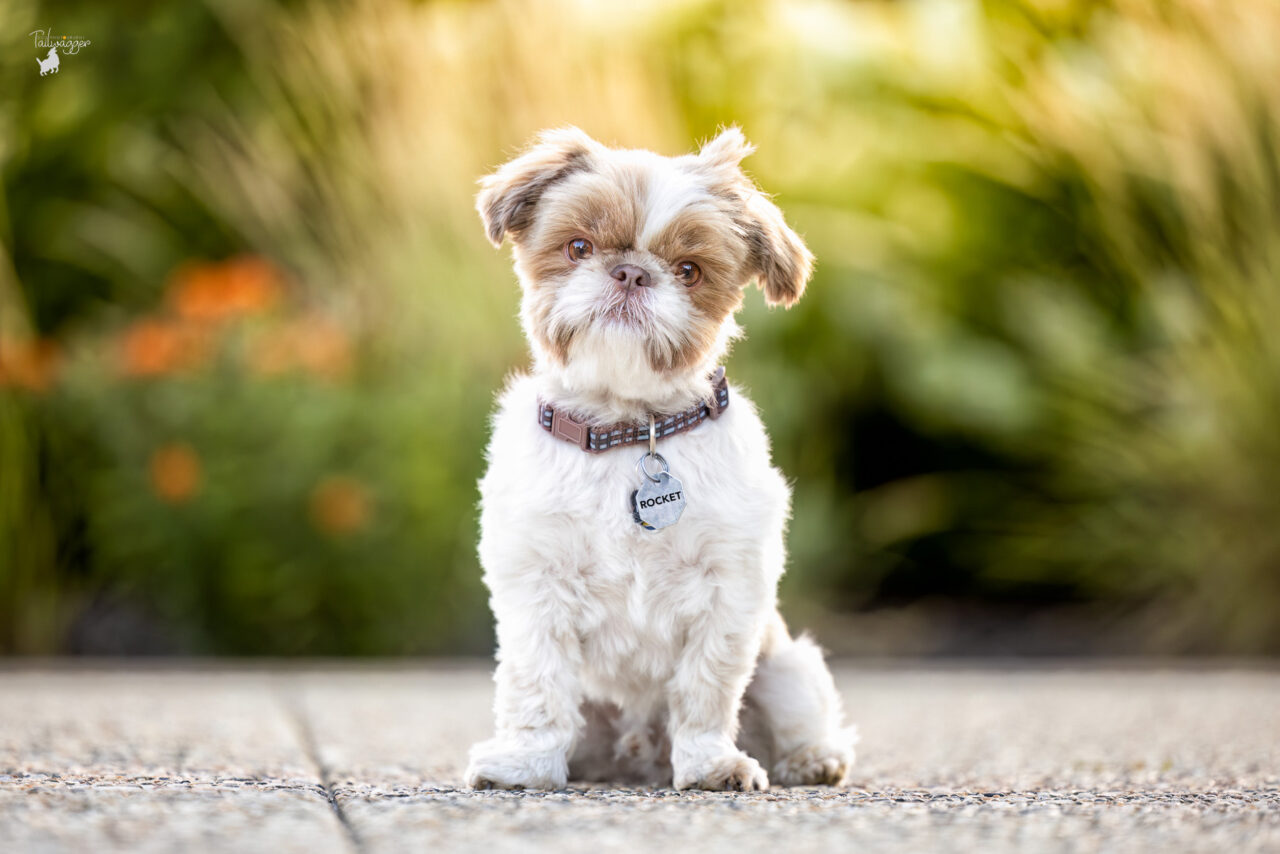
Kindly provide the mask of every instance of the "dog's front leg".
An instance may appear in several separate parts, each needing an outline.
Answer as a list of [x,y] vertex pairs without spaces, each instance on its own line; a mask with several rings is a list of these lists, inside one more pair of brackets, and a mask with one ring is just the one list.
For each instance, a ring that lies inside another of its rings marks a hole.
[[567,785],[568,755],[582,726],[577,669],[577,644],[569,637],[557,633],[554,622],[540,624],[523,617],[499,623],[499,664],[495,673],[495,737],[472,747],[465,781],[473,788],[535,789],[558,789]]
[[691,632],[668,688],[674,786],[678,789],[691,788],[746,791],[767,789],[769,785],[766,773],[757,762],[735,746],[740,705],[760,647],[760,632],[754,629],[739,633],[721,626],[724,616],[710,613]]

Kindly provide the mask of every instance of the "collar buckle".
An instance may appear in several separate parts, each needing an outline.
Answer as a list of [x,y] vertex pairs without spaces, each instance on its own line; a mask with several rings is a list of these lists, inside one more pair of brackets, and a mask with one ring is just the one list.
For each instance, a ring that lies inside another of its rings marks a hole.
[[589,450],[589,429],[587,425],[576,421],[566,416],[561,410],[557,409],[553,411],[550,429],[551,435],[579,446],[583,450]]

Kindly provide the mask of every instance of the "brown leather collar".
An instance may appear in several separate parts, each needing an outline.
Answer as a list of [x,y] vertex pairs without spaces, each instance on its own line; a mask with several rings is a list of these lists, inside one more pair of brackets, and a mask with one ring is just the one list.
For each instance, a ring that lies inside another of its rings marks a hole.
[[[649,441],[649,424],[620,424],[596,426],[575,419],[566,413],[538,400],[538,417],[540,425],[554,436],[574,444],[591,453],[600,453],[614,448]],[[730,402],[724,368],[719,366],[712,375],[712,396],[681,412],[661,418],[655,417],[655,434],[658,439],[692,429],[707,419],[717,419]]]

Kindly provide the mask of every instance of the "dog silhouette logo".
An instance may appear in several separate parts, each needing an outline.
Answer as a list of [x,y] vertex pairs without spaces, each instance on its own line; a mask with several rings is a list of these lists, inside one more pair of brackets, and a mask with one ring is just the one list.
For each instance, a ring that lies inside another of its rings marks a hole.
[[83,49],[91,45],[92,41],[80,36],[63,34],[55,36],[52,28],[35,30],[28,34],[33,38],[35,48],[39,51],[47,50],[45,58],[36,58],[42,76],[58,72],[63,58],[77,54]]
[[57,73],[59,69],[59,56],[56,47],[50,47],[46,59],[41,59],[37,58],[40,68],[40,75],[43,76],[50,73]]

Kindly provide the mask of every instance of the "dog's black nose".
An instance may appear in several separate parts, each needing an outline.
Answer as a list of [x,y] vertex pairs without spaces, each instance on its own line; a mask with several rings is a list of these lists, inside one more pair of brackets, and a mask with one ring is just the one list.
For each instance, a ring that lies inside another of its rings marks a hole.
[[647,272],[635,264],[621,264],[614,267],[611,272],[611,276],[618,282],[620,286],[629,290],[632,286],[643,287],[649,286],[651,281]]

